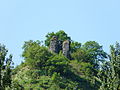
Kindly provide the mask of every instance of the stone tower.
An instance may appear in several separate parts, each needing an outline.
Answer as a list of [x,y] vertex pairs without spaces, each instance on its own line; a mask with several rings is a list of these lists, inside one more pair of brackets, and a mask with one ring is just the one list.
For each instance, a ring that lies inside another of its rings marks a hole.
[[63,55],[70,59],[70,42],[71,41],[67,40],[63,42],[62,49]]
[[50,41],[50,48],[49,46],[50,50],[51,51],[55,53],[59,53],[59,46],[58,37],[57,36],[53,36],[51,40]]

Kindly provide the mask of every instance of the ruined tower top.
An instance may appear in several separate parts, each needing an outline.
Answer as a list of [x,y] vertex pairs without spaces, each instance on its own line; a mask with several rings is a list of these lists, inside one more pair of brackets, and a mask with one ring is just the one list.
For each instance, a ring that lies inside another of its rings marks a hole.
[[68,58],[70,59],[70,41],[68,40],[66,40],[62,42],[60,40],[59,41],[57,36],[53,36],[50,41],[50,47],[49,48],[51,52],[57,53],[61,52],[59,51],[62,50],[63,55]]
[[70,59],[70,42],[71,41],[67,40],[63,42],[62,51],[64,56],[65,56]]
[[57,36],[53,36],[50,41],[50,48],[49,46],[50,50],[51,51],[57,53],[59,53],[59,49],[58,51],[59,46],[58,41],[58,37]]

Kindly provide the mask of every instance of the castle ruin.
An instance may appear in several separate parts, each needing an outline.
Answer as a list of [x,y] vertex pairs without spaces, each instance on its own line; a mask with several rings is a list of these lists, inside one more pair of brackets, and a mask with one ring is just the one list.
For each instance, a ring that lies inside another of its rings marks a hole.
[[62,47],[62,51],[63,55],[70,59],[70,42],[71,41],[68,40],[64,41]]
[[58,40],[58,37],[57,36],[53,36],[50,41],[50,44],[49,48],[51,52],[58,53],[61,51],[62,51],[63,55],[68,58],[70,59],[70,41],[68,40],[66,40],[62,42],[63,41]]
[[59,53],[59,48],[58,37],[57,36],[53,36],[50,41],[50,51],[54,52],[55,53]]

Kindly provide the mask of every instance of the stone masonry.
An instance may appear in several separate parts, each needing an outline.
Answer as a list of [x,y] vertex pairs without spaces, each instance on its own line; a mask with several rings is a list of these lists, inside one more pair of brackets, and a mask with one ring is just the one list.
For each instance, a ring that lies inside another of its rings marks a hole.
[[63,54],[63,55],[70,59],[70,41],[68,40],[63,41],[63,42],[57,39],[59,38],[57,36],[53,36],[51,39],[50,44],[50,48],[49,46],[50,51],[54,52],[55,53],[59,53],[60,51],[61,49]]

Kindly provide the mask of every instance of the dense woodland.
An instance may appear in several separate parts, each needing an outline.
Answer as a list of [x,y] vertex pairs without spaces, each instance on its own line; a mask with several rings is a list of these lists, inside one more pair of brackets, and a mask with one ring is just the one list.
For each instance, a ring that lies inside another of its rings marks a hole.
[[[92,41],[88,41],[84,44],[76,41],[71,40],[71,37],[66,34],[63,30],[61,30],[57,32],[47,33],[45,41],[41,41],[39,40],[35,41],[31,40],[25,42],[22,48],[23,49],[22,56],[24,59],[22,63],[16,67],[15,68],[13,63],[14,63],[12,59],[12,55],[7,55],[8,50],[6,49],[5,45],[0,44],[0,90],[120,90],[120,45],[117,41],[114,45],[110,45],[110,53],[106,53],[98,42]],[[53,36],[57,36],[60,41],[62,42],[66,40],[68,40],[71,42],[70,47],[70,58],[65,57],[62,53],[62,51],[59,51],[59,53],[56,53],[49,51],[50,41]]]

